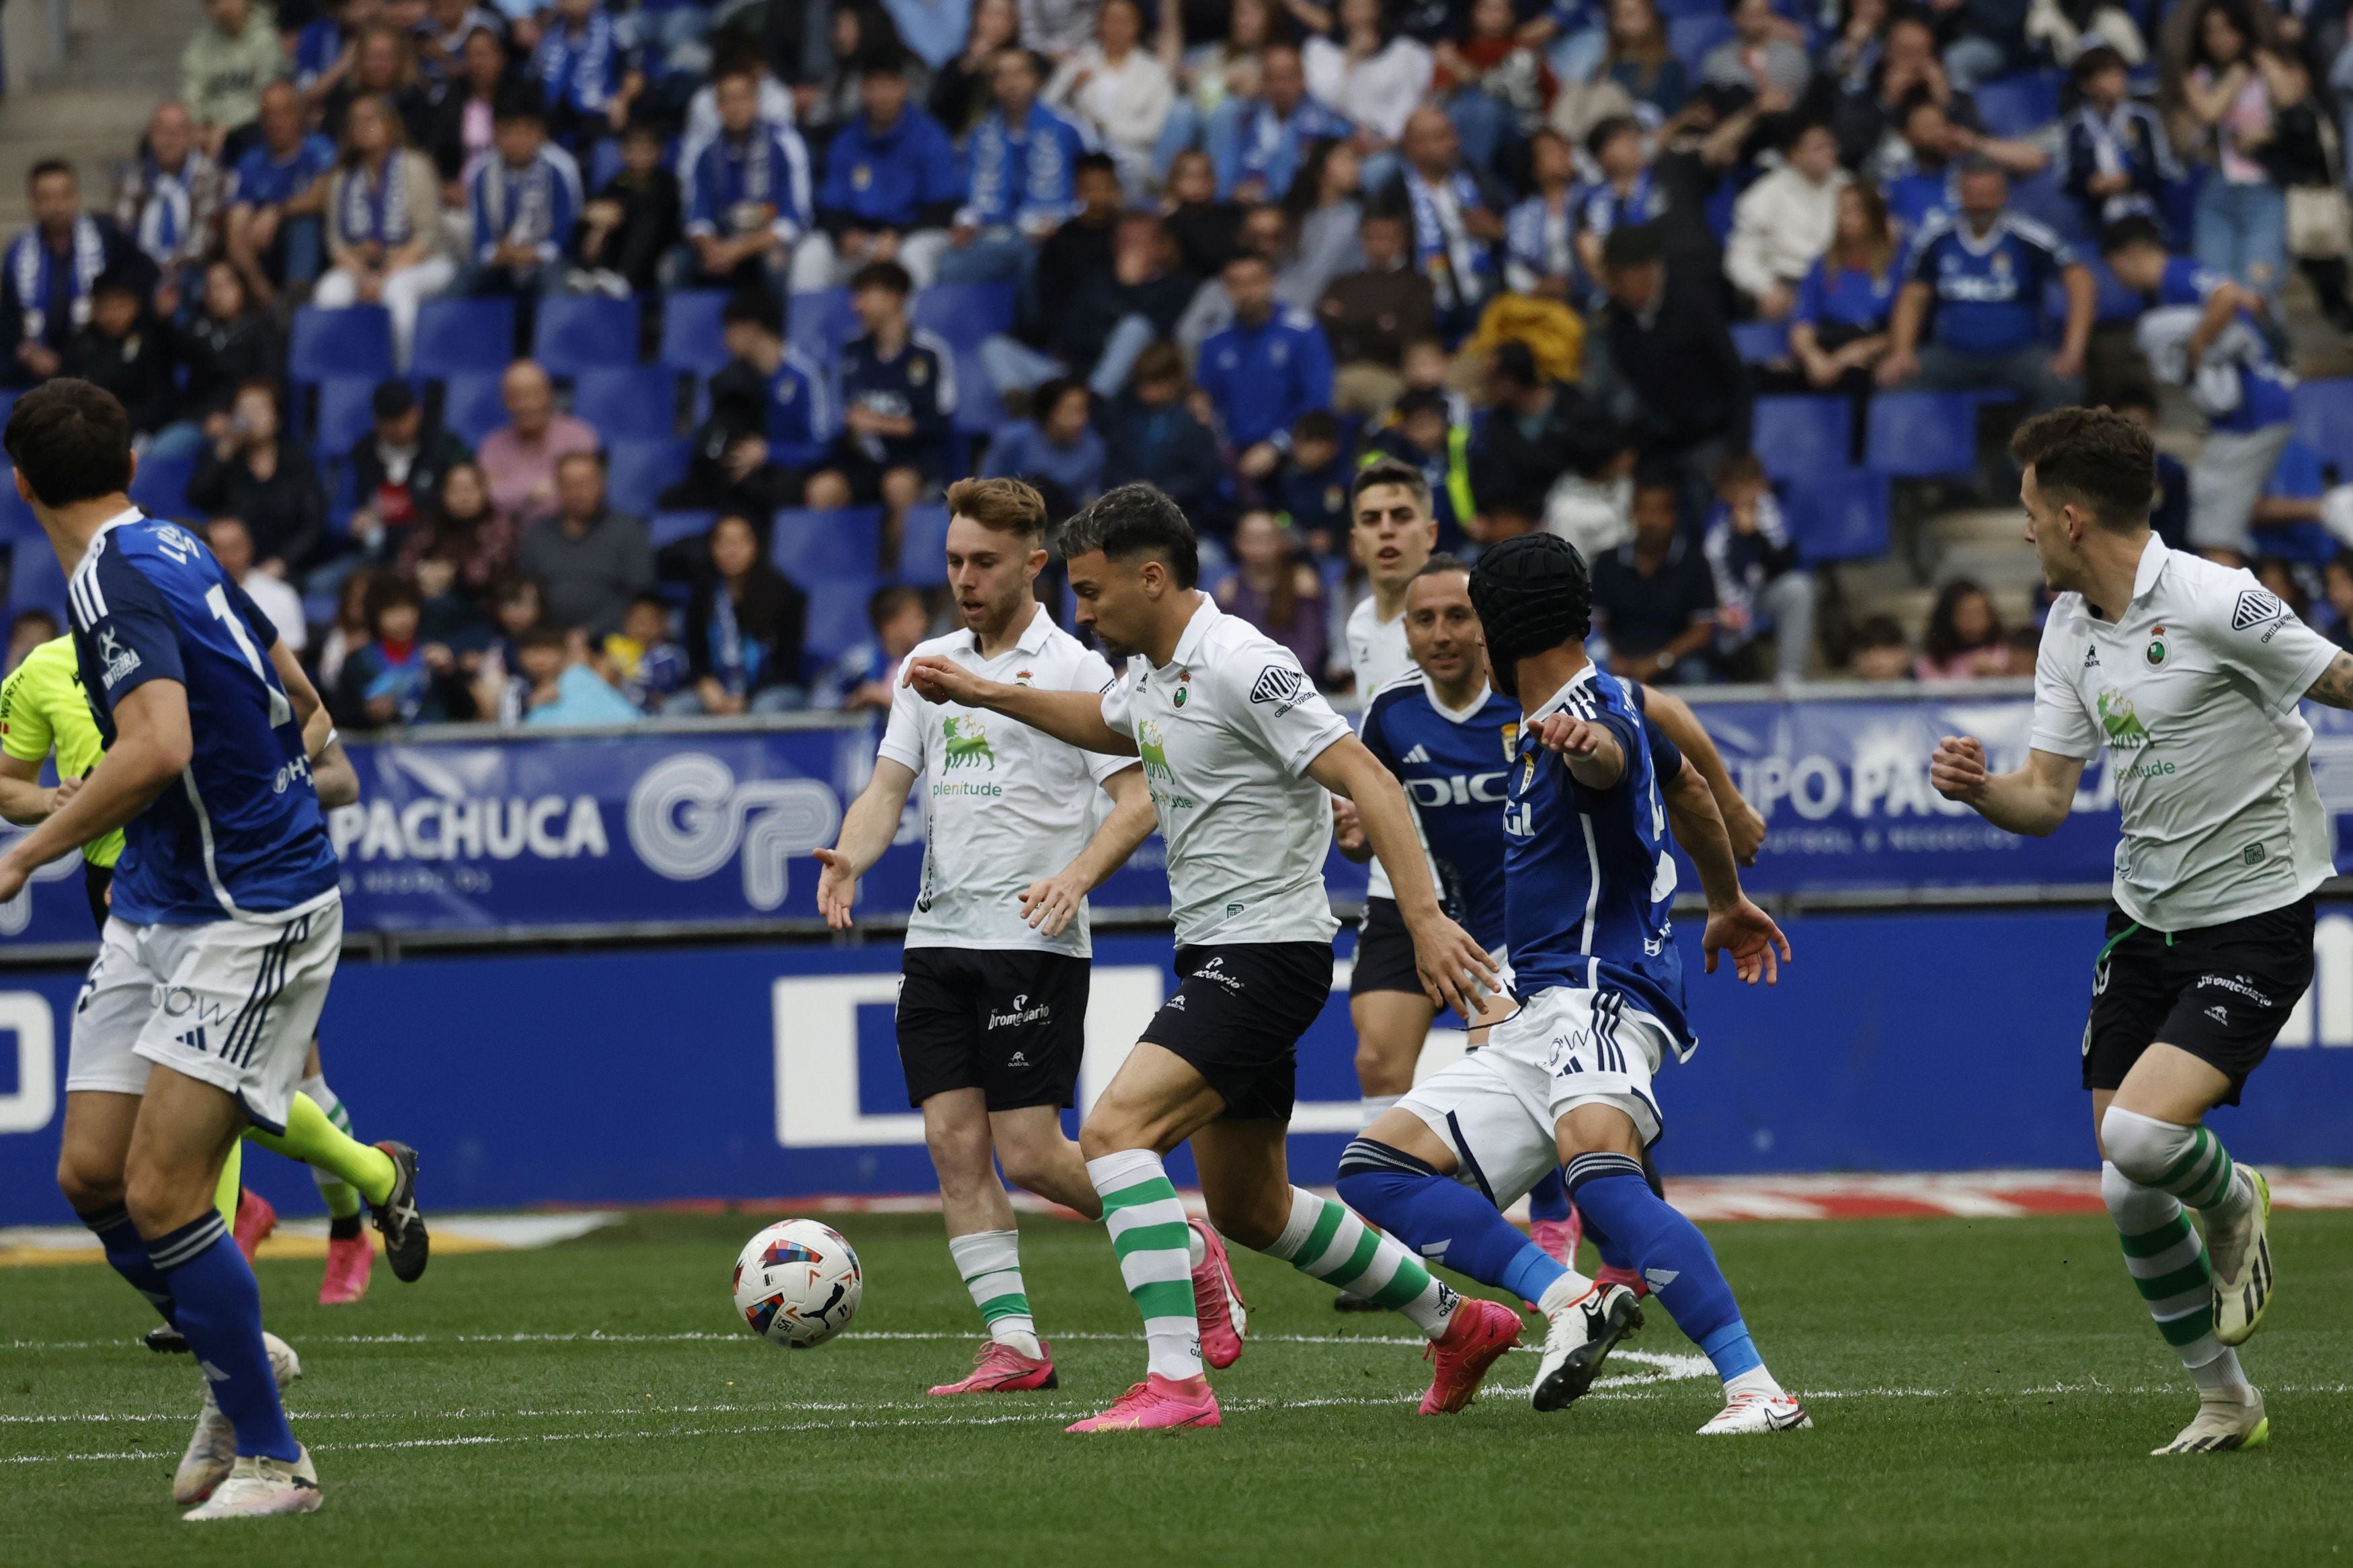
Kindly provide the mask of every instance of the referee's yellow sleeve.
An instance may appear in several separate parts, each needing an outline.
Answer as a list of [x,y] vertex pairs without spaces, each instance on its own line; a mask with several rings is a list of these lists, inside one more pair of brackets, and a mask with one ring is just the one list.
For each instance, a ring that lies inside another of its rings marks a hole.
[[47,758],[52,744],[51,726],[38,700],[26,700],[26,665],[0,683],[0,752],[18,761],[39,763]]

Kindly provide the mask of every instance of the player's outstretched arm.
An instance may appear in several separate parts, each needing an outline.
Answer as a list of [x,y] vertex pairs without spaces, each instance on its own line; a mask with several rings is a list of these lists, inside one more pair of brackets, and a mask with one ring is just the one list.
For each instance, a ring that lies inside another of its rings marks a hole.
[[1931,758],[1930,781],[1940,795],[1969,805],[1987,820],[2009,832],[2038,837],[2047,836],[2066,821],[2086,761],[2040,750],[2031,750],[2024,768],[2004,775],[1989,773],[1982,743],[1974,737],[1944,737]]
[[1778,984],[1778,962],[1790,962],[1790,946],[1775,921],[1744,894],[1730,838],[1712,792],[1688,755],[1678,773],[1666,782],[1663,793],[1672,834],[1698,870],[1709,911],[1702,941],[1705,973],[1715,973],[1720,953],[1730,952],[1737,977],[1752,985],[1760,976],[1768,984]]
[[869,784],[846,813],[836,847],[812,851],[822,868],[817,895],[819,909],[831,930],[849,930],[858,880],[881,857],[894,837],[916,774],[904,764],[883,756],[877,759]]
[[1075,915],[1082,900],[1132,855],[1152,831],[1157,817],[1141,767],[1126,767],[1103,781],[1103,788],[1113,800],[1113,809],[1073,861],[1053,876],[1036,880],[1020,896],[1027,923],[1050,937],[1059,937]]
[[998,712],[1082,750],[1131,757],[1138,754],[1134,740],[1112,729],[1103,719],[1101,693],[1042,689],[1018,684],[992,681],[976,676],[955,661],[934,655],[907,660],[903,681],[920,696],[933,703],[956,702]]
[[1753,867],[1766,835],[1765,820],[1739,792],[1718,749],[1689,704],[1679,697],[1657,688],[1644,688],[1645,711],[1699,772],[1715,803],[1739,867]]
[[1544,720],[1537,730],[1538,739],[1548,749],[1560,754],[1571,775],[1581,784],[1595,790],[1613,789],[1625,772],[1625,752],[1614,734],[1603,724],[1577,718],[1565,712],[1554,712]]
[[2308,699],[2337,709],[2353,709],[2353,653],[2339,652],[2306,693]]
[[186,768],[194,752],[185,688],[180,681],[157,678],[142,683],[116,700],[113,714],[118,731],[115,742],[79,790],[0,858],[0,900],[12,897],[22,889],[33,870],[127,824]]
[[1497,966],[1482,947],[1443,912],[1402,786],[1356,734],[1348,733],[1331,742],[1306,768],[1307,774],[1328,790],[1353,802],[1374,852],[1390,879],[1399,911],[1414,940],[1417,966],[1426,990],[1437,1005],[1453,1009],[1469,1024],[1476,1021],[1497,973]]
[[0,818],[19,826],[37,824],[46,819],[60,802],[58,793],[62,789],[66,799],[74,792],[66,785],[79,784],[78,780],[62,781],[55,789],[38,782],[42,763],[0,754]]

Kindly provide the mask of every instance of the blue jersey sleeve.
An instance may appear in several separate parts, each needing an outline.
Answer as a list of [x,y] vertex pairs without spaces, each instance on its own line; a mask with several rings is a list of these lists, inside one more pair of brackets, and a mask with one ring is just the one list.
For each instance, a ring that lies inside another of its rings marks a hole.
[[69,595],[72,622],[93,662],[85,667],[85,683],[101,693],[109,711],[129,692],[155,679],[186,682],[176,623],[161,590],[134,564],[117,552],[100,549],[71,582]]
[[248,626],[256,647],[267,652],[281,639],[277,626],[249,596],[237,581],[229,577],[224,570],[222,579],[227,600]]

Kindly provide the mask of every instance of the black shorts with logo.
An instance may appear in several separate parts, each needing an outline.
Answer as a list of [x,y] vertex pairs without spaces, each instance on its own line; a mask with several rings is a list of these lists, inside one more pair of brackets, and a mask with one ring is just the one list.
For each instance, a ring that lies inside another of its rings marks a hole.
[[1141,1039],[1164,1047],[1190,1064],[1225,1100],[1224,1121],[1289,1121],[1295,1095],[1296,1042],[1319,1016],[1330,994],[1333,964],[1328,941],[1180,946],[1174,958],[1178,985],[1142,1033]]
[[1349,987],[1351,996],[1383,991],[1409,993],[1427,998],[1417,970],[1412,939],[1393,899],[1368,898],[1359,929]]
[[2314,974],[2315,899],[2309,895],[2291,905],[2210,927],[2167,934],[2140,927],[2118,908],[2110,910],[2105,944],[2095,966],[2093,1001],[2083,1045],[2083,1083],[2087,1089],[2115,1089],[2150,1044],[2160,1041],[2197,1057],[2231,1079],[2223,1104],[2236,1104],[2247,1076],[2263,1061]]
[[952,1089],[980,1088],[992,1112],[1041,1105],[1061,1108],[1072,1105],[1082,1054],[1092,963],[1087,958],[1036,951],[914,948],[904,952],[895,1030],[911,1106]]

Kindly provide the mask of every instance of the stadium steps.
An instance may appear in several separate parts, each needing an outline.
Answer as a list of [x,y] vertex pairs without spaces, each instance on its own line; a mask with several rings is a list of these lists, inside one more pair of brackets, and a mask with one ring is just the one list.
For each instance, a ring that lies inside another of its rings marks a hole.
[[26,220],[26,174],[34,163],[51,156],[69,159],[80,174],[87,200],[95,207],[111,198],[117,165],[130,155],[155,103],[176,93],[179,51],[205,17],[200,0],[69,0],[68,55],[62,64],[51,68],[43,49],[24,42],[18,29],[11,26],[8,92],[0,102],[0,236],[12,236]]

